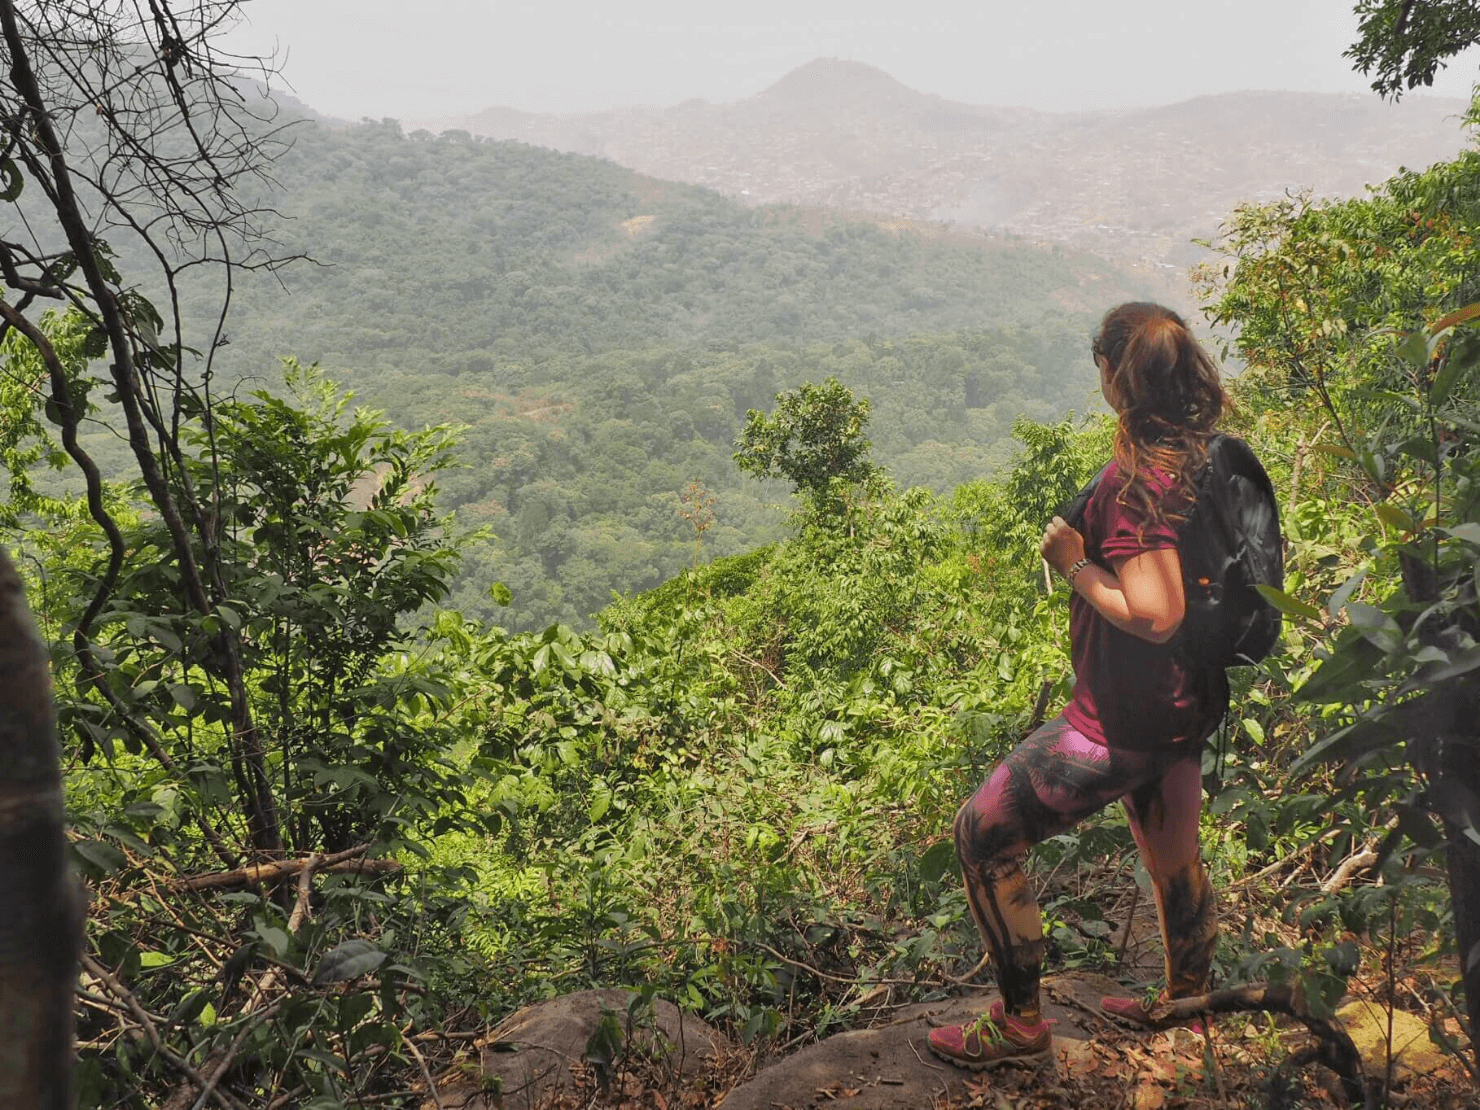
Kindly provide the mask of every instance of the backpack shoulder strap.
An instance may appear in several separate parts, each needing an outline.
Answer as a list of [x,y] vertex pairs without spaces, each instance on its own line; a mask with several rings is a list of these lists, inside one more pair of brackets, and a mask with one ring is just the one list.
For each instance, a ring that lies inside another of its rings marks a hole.
[[1073,498],[1062,507],[1057,515],[1061,517],[1073,528],[1080,530],[1089,501],[1113,463],[1107,463]]

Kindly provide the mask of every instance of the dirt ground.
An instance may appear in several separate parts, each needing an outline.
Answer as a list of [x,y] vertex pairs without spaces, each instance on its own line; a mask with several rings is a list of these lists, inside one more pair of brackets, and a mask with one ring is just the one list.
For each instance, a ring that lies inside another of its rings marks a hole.
[[[520,1011],[479,1042],[478,1056],[442,1073],[423,1110],[679,1110],[966,1110],[1220,1110],[1247,1107],[1288,1108],[1349,1106],[1336,1075],[1319,1064],[1300,1064],[1298,1056],[1312,1039],[1301,1025],[1254,1014],[1224,1015],[1203,1036],[1184,1029],[1153,1032],[1120,1028],[1099,1013],[1098,998],[1121,987],[1101,975],[1071,974],[1045,979],[1046,1015],[1055,1022],[1055,1060],[1039,1068],[1009,1066],[973,1075],[934,1058],[925,1044],[930,1027],[967,1019],[990,1005],[991,991],[968,991],[955,998],[882,1011],[873,1025],[838,1034],[757,1069],[754,1054],[732,1045],[704,1023],[660,1006],[651,1023],[663,1036],[635,1036],[632,1049],[605,1066],[589,1061],[587,1049],[603,1013],[624,1014],[631,995],[621,991],[585,991]],[[1480,1110],[1480,1097],[1457,1061],[1438,1052],[1429,1042],[1426,1025],[1411,1014],[1395,1011],[1392,1040],[1397,1054],[1388,1077],[1386,1008],[1356,1000],[1342,1010],[1343,1022],[1363,1053],[1366,1078],[1384,1106],[1428,1110]]]

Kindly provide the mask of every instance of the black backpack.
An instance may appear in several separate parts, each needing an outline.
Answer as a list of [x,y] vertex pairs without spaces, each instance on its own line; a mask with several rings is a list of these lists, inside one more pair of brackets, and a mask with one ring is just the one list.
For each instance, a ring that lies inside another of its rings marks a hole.
[[[1252,587],[1257,584],[1283,588],[1283,546],[1273,485],[1259,461],[1244,440],[1219,434],[1209,441],[1209,462],[1197,479],[1195,505],[1178,529],[1186,608],[1185,618],[1172,643],[1183,659],[1198,667],[1219,668],[1256,663],[1267,655],[1280,639],[1281,614]],[[1109,466],[1105,467],[1059,514],[1072,526],[1080,529],[1087,504]]]

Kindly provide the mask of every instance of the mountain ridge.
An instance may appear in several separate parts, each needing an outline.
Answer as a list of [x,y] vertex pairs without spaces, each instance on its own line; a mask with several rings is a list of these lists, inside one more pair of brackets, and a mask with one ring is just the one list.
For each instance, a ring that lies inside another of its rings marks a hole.
[[1206,257],[1191,241],[1216,235],[1220,219],[1241,202],[1271,200],[1302,189],[1324,197],[1353,196],[1405,166],[1421,167],[1456,154],[1467,145],[1459,123],[1465,101],[1412,97],[1391,105],[1369,96],[1257,90],[1205,95],[1167,105],[1059,113],[1027,108],[972,105],[912,89],[876,66],[835,59],[813,59],[750,97],[723,105],[693,98],[674,106],[555,116],[498,107],[430,126],[602,157],[655,177],[708,187],[749,204],[786,203],[950,222],[1084,249],[1145,270],[1171,273]]

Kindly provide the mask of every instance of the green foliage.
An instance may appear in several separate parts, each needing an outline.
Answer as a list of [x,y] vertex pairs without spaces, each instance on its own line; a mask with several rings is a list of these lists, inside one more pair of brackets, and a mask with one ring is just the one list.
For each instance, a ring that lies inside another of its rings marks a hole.
[[[678,345],[715,349],[753,343],[808,344],[1040,321],[1048,304],[1077,304],[1086,317],[1105,299],[1149,292],[1144,282],[1092,256],[963,233],[887,228],[852,217],[784,207],[751,208],[699,187],[656,181],[605,160],[453,133],[404,135],[394,121],[368,122],[345,128],[306,123],[292,128],[293,147],[274,161],[275,186],[260,198],[291,218],[276,230],[287,253],[303,251],[324,265],[297,267],[283,275],[288,291],[267,275],[239,274],[233,299],[232,344],[220,356],[226,374],[253,374],[290,348],[339,375],[353,367],[358,388],[399,417],[399,406],[381,383],[406,371],[467,379],[486,388],[497,381],[503,366]],[[216,293],[212,286],[186,283],[190,306]],[[1096,302],[1080,302],[1080,289],[1093,284]],[[188,313],[202,325],[214,316]],[[427,295],[429,274],[440,293]]]
[[834,482],[845,488],[865,481],[874,470],[867,457],[870,443],[862,434],[870,413],[869,398],[855,400],[852,393],[832,376],[820,386],[806,381],[798,389],[777,394],[771,413],[750,409],[733,458],[740,469],[758,478],[781,477],[790,482],[818,508],[834,500]]
[[[940,493],[1003,469],[1011,459],[1013,419],[1061,420],[1071,405],[1097,406],[1094,368],[1083,355],[1083,330],[1065,321],[1036,326],[802,347],[763,346],[727,351],[659,349],[505,369],[498,388],[473,387],[465,378],[407,381],[401,412],[416,422],[454,420],[468,425],[461,454],[479,464],[442,473],[443,499],[467,524],[489,524],[499,539],[471,544],[451,601],[460,611],[521,630],[541,629],[553,619],[581,627],[617,593],[653,589],[693,565],[695,533],[683,514],[682,492],[697,479],[714,498],[714,524],[703,533],[704,558],[739,555],[784,534],[784,483],[747,481],[731,459],[748,410],[770,405],[775,395],[831,376],[869,403],[870,455],[904,486],[925,485]],[[485,591],[492,581],[503,581],[514,595],[508,607],[491,605]]]
[[[453,710],[467,664],[441,654],[457,623],[411,628],[408,623],[443,596],[457,557],[435,508],[434,474],[449,463],[450,431],[395,432],[373,411],[350,412],[336,388],[290,361],[285,398],[263,393],[216,404],[206,420],[182,419],[173,457],[178,481],[218,491],[211,506],[227,524],[219,547],[196,549],[215,601],[208,613],[189,607],[165,519],[130,491],[108,491],[127,558],[112,572],[106,538],[72,496],[46,493],[22,471],[50,450],[34,392],[11,397],[6,448],[14,480],[7,540],[21,542],[39,579],[52,646],[76,865],[94,888],[87,943],[98,960],[126,982],[148,1012],[168,1016],[169,1052],[232,1044],[275,1082],[336,1103],[383,1083],[363,1063],[380,1052],[410,1062],[400,1029],[426,1026],[443,1012],[423,992],[440,975],[444,1000],[454,993],[458,875],[440,868],[423,873],[441,892],[386,881],[379,856],[395,851],[423,856],[437,832],[484,829],[497,820],[467,809],[468,773],[449,758],[460,729]],[[365,873],[319,876],[313,915],[295,912],[291,886],[165,897],[149,893],[196,872],[234,865],[252,828],[269,815],[279,821],[287,851],[369,860]],[[109,1105],[159,1081],[145,1043],[118,1052],[84,1053],[79,1070],[84,1105]],[[69,633],[106,574],[113,578],[90,632],[97,672],[88,673]],[[234,732],[230,691],[238,681],[256,729],[249,739]],[[85,349],[64,365],[77,398],[90,392]],[[78,341],[73,317],[47,321],[59,352]],[[112,1036],[98,1011],[83,1012],[82,1039]],[[35,358],[10,333],[10,367],[24,373]],[[224,643],[236,642],[244,671],[235,675]],[[255,778],[247,741],[255,745],[264,775]]]
[[[1318,207],[1299,202],[1241,211],[1224,246],[1234,263],[1209,281],[1214,317],[1237,326],[1256,401],[1298,405],[1279,417],[1299,428],[1295,477],[1319,460],[1320,478],[1292,495],[1289,595],[1274,598],[1295,619],[1290,636],[1304,651],[1279,667],[1282,683],[1314,716],[1318,742],[1291,765],[1291,771],[1316,776],[1327,762],[1342,768],[1332,800],[1369,814],[1392,813],[1387,828],[1368,835],[1398,892],[1380,905],[1398,929],[1397,898],[1423,905],[1426,886],[1410,869],[1443,845],[1449,856],[1454,905],[1472,897],[1480,879],[1468,842],[1480,843],[1480,791],[1474,775],[1473,671],[1480,663],[1480,613],[1474,569],[1480,538],[1480,480],[1471,441],[1480,424],[1478,305],[1455,307],[1473,298],[1480,162],[1469,154],[1426,171],[1400,175],[1368,199]],[[1304,905],[1302,921],[1338,915],[1350,926],[1367,927],[1373,898],[1325,898]],[[1443,934],[1457,937],[1474,1020],[1480,977],[1464,953],[1480,942],[1471,923],[1454,914]]]
[[1432,85],[1436,72],[1447,60],[1480,40],[1480,8],[1471,0],[1359,0],[1354,9],[1359,19],[1359,39],[1344,53],[1364,75],[1374,76],[1372,87],[1378,94],[1397,100],[1405,89]]
[[[249,381],[287,352],[320,364],[404,429],[447,422],[470,426],[462,439],[466,469],[441,476],[445,502],[470,526],[490,525],[496,538],[470,544],[451,602],[459,611],[527,632],[555,621],[585,627],[614,594],[654,588],[692,563],[692,535],[676,516],[678,494],[696,478],[717,496],[716,525],[704,538],[710,556],[737,554],[780,537],[785,516],[775,487],[739,481],[731,457],[748,409],[769,407],[775,394],[832,376],[872,403],[873,457],[902,483],[943,491],[1006,465],[1013,419],[1050,420],[1098,403],[1082,340],[1106,300],[1150,295],[1143,281],[1090,256],[965,233],[885,228],[850,217],[784,208],[749,208],[702,189],[653,181],[602,160],[452,134],[405,136],[391,120],[345,128],[303,124],[272,168],[277,187],[255,198],[293,218],[274,231],[285,253],[303,252],[322,264],[234,276],[229,346],[213,347],[217,285],[180,275],[185,343],[214,353],[217,382]],[[126,274],[150,260],[119,232],[119,266]],[[127,462],[99,436],[104,472],[120,474]],[[502,581],[514,596],[508,607],[490,603],[487,590]]]

